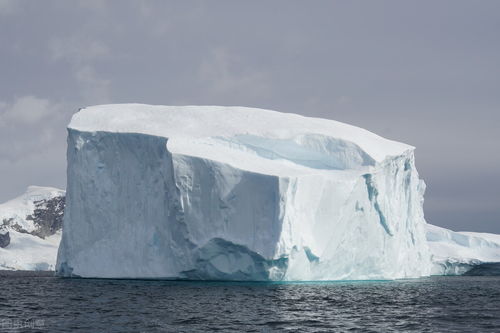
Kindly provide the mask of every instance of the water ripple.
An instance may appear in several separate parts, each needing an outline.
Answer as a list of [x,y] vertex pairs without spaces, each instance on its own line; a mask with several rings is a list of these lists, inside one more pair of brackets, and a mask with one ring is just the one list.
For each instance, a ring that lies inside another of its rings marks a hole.
[[48,277],[5,275],[0,278],[0,331],[83,332],[205,332],[209,331],[232,332],[321,332],[344,331],[393,332],[407,331],[440,332],[469,331],[500,332],[500,277],[438,277],[417,280],[386,282],[277,283],[218,283],[151,281],[62,279]]

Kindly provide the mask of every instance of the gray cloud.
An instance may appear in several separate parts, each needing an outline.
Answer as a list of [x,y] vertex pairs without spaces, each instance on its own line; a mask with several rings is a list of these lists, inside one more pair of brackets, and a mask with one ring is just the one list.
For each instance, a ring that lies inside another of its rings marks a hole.
[[16,0],[0,0],[0,15],[6,15],[11,14],[17,9],[17,5],[15,1]]
[[500,232],[500,156],[496,153],[500,139],[500,46],[498,42],[500,2],[430,1],[410,2],[388,1],[367,2],[301,1],[151,1],[145,2],[123,1],[0,1],[0,146],[1,202],[22,192],[28,184],[65,186],[65,127],[72,113],[82,106],[110,102],[140,102],[156,104],[211,104],[255,106],[334,119],[361,126],[386,137],[417,146],[417,166],[428,187],[425,206],[427,219],[433,223],[456,229]]

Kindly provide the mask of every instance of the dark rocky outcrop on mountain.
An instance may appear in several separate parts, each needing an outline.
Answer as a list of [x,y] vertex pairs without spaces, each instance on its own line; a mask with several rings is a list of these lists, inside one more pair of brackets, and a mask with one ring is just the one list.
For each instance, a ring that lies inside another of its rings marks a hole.
[[[26,215],[20,213],[16,213],[11,215],[5,214],[0,219],[0,232],[6,232],[10,230],[35,236],[45,239],[47,237],[53,235],[58,231],[62,229],[63,219],[65,204],[65,196],[63,191],[62,193],[31,201],[33,202],[34,208],[30,213],[25,213]],[[26,223],[23,223],[23,220],[32,223],[32,227],[26,227]]]
[[10,243],[10,236],[9,232],[7,232],[5,233],[0,231],[0,248],[4,248],[8,246]]
[[32,215],[27,216],[26,220],[32,220],[37,228],[37,229],[30,234],[43,238],[50,236],[62,228],[63,219],[65,203],[65,195],[47,200],[43,200],[35,201],[34,203],[36,207]]

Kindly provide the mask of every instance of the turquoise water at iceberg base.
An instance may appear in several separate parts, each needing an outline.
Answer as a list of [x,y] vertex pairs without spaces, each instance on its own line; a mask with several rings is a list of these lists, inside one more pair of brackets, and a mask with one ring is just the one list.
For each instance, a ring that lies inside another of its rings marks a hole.
[[136,280],[64,279],[44,274],[0,272],[0,332],[236,332],[334,332],[353,331],[386,332],[416,331],[421,332],[500,332],[500,276],[476,276],[434,277],[412,280],[390,281],[275,283],[184,282],[178,281]]

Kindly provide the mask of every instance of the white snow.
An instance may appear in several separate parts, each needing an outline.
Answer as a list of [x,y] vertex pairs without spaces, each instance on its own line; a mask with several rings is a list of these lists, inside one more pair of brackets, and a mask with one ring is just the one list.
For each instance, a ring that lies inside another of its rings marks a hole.
[[[231,138],[238,136],[243,136],[273,139],[279,144],[280,139],[288,143],[292,140],[308,140],[307,134],[313,134],[317,138],[312,138],[310,143],[302,146],[321,145],[321,139],[335,139],[350,142],[354,142],[370,156],[379,162],[388,156],[396,156],[414,148],[408,145],[386,139],[361,128],[331,120],[307,117],[295,114],[285,114],[274,111],[254,108],[240,107],[205,106],[158,106],[138,104],[112,104],[89,107],[81,110],[74,115],[68,127],[83,132],[94,132],[99,131],[121,133],[138,133],[169,138],[169,151],[171,145],[173,150],[179,140],[179,146],[189,145],[192,153],[203,154],[207,146],[214,145],[211,139],[206,143],[204,139]],[[322,152],[328,153],[328,147],[320,147],[316,149],[324,148]],[[216,156],[231,159],[232,156]]]
[[41,271],[55,270],[55,266],[58,248],[61,238],[61,233],[60,231],[53,235],[44,239],[32,235],[9,230],[11,241],[10,245],[5,248],[0,248],[0,270],[26,270]]
[[33,213],[35,206],[34,201],[50,199],[56,196],[64,195],[65,191],[56,188],[35,186],[29,186],[25,193],[0,205],[0,226],[4,219],[13,219],[13,223],[17,223],[24,229],[28,231],[33,231],[35,227],[32,221],[26,220],[27,216]]
[[466,232],[456,232],[436,226],[427,224],[427,238],[432,256],[433,266],[431,273],[434,275],[459,275],[465,273],[475,265],[483,263],[491,263],[500,262],[500,235],[484,233]]
[[10,236],[10,244],[5,248],[0,248],[0,269],[17,270],[54,270],[57,255],[57,251],[61,237],[60,231],[53,235],[44,239],[27,233],[21,233],[13,230],[12,226],[16,224],[24,230],[31,233],[36,227],[32,221],[26,218],[33,213],[35,209],[34,201],[45,200],[64,195],[65,191],[54,188],[34,186],[30,186],[24,194],[12,200],[6,202],[0,205],[0,226],[4,221],[9,220],[9,225],[1,229],[2,232],[9,232]]
[[90,277],[165,278],[247,280],[302,280],[387,279],[426,276],[430,274],[431,264],[426,240],[422,204],[425,185],[419,178],[414,164],[413,147],[385,139],[363,129],[329,120],[243,107],[187,106],[154,106],[134,104],[91,106],[75,114],[68,128],[68,183],[62,243],[59,251],[57,269],[59,274]]

